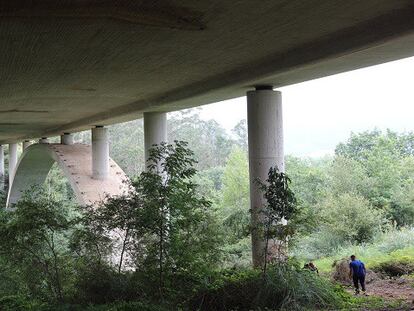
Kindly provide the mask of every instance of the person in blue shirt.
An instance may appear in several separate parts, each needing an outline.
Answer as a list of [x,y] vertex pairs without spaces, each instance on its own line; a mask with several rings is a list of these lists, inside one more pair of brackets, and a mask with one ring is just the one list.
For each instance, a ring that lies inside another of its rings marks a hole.
[[366,294],[365,290],[365,279],[366,271],[365,266],[363,262],[359,260],[357,260],[355,255],[350,256],[351,260],[349,267],[350,267],[350,272],[349,274],[350,278],[352,277],[355,288],[355,295],[359,294],[359,283],[360,283],[363,293]]

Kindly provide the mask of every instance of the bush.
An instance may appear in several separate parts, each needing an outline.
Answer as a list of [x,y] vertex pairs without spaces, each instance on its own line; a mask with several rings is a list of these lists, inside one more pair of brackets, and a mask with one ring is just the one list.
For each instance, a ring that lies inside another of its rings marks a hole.
[[414,247],[414,228],[403,228],[399,230],[393,229],[388,231],[378,236],[374,242],[377,246],[378,250],[385,253],[388,253],[409,247]]
[[414,272],[414,263],[412,262],[400,261],[389,261],[391,262],[386,262],[380,263],[377,267],[373,267],[375,271],[380,272],[389,276],[392,277],[407,275]]
[[243,270],[235,272],[228,272],[204,289],[199,291],[191,301],[189,307],[190,310],[226,311],[227,310],[262,310],[267,308],[272,310],[276,309],[287,310],[301,310],[305,308],[312,309],[333,307],[337,307],[341,305],[341,300],[340,296],[332,284],[315,274],[309,271],[300,269],[297,265],[293,265],[289,263],[284,264],[280,263],[269,267],[266,278],[264,278],[261,272],[257,270]]
[[127,302],[122,301],[110,304],[92,305],[73,305],[67,304],[55,305],[43,303],[33,300],[31,300],[24,296],[16,295],[11,295],[0,298],[0,310],[3,311],[167,311],[171,310],[160,305],[148,302],[139,301]]
[[[403,263],[404,265],[407,263],[414,263],[414,247],[408,244],[406,245],[409,247],[404,247],[400,249],[389,252],[382,251],[381,248],[386,246],[391,248],[393,244],[389,245],[380,238],[380,242],[376,241],[375,243],[363,245],[351,245],[347,247],[339,249],[334,255],[316,260],[315,262],[320,272],[331,272],[333,267],[333,263],[343,258],[348,258],[350,254],[354,254],[365,263],[366,267],[375,271],[381,271],[380,267],[385,263]],[[387,240],[389,239],[388,235],[392,235],[393,230],[391,233],[384,234]],[[403,269],[409,271],[408,267]]]
[[395,276],[399,276],[407,274],[410,274],[414,272],[414,247],[408,247],[403,249],[394,251],[390,253],[371,261],[371,266],[374,271],[381,272],[391,277]]
[[34,310],[32,311],[43,310],[46,306],[46,305],[38,302],[36,301],[31,301],[26,298],[26,297],[18,295],[11,295],[9,296],[5,296],[0,298],[0,310],[3,311],[27,311]]
[[364,245],[373,241],[375,237],[379,235],[385,226],[385,220],[383,213],[373,208],[366,199],[354,194],[347,193],[337,196],[328,195],[319,207],[320,213],[320,226],[315,232],[305,237],[296,239],[297,241],[293,254],[303,259],[312,260],[338,253],[343,248],[350,248],[356,245]]
[[331,233],[332,238],[341,238],[345,242],[366,243],[372,241],[375,235],[381,232],[382,227],[386,220],[381,212],[373,208],[367,200],[357,195],[346,193],[336,196],[338,197],[329,196],[321,203],[322,216],[324,223],[323,227]]

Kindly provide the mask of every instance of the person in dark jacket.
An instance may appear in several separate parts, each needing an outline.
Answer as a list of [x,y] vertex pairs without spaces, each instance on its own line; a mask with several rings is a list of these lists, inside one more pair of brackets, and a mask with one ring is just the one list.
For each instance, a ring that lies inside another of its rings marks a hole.
[[361,286],[362,291],[366,296],[365,279],[366,271],[365,266],[363,262],[359,260],[357,260],[355,255],[350,256],[351,260],[349,267],[350,267],[350,271],[349,275],[353,280],[353,281],[355,288],[355,293],[356,295],[360,293],[359,288],[359,283]]

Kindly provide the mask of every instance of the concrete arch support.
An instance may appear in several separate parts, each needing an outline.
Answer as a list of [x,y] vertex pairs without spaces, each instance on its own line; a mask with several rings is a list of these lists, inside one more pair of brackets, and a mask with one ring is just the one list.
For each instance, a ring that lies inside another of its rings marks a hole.
[[17,163],[18,158],[17,151],[17,143],[13,143],[9,144],[9,172],[8,170],[9,178],[9,184],[11,184],[13,179]]
[[67,145],[55,144],[33,144],[24,151],[17,165],[12,184],[10,186],[7,201],[7,206],[9,207],[18,202],[24,193],[29,190],[34,186],[38,186],[43,184],[53,164],[56,162],[68,179],[77,199],[78,203],[82,205],[91,204],[95,204],[105,199],[107,195],[114,196],[124,194],[128,189],[127,182],[128,178],[119,166],[111,159],[109,159],[109,167],[108,178],[104,180],[97,180],[92,177],[91,159],[92,153],[91,146],[80,144]]
[[23,151],[28,147],[31,145],[31,141],[29,140],[24,140],[22,143],[22,151]]

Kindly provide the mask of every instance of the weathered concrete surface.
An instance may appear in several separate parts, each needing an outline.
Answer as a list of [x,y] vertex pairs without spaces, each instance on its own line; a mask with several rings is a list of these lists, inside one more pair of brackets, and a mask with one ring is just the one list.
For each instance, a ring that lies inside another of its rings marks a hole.
[[283,129],[282,98],[281,92],[268,89],[249,91],[247,94],[247,111],[248,133],[249,157],[250,198],[252,234],[252,253],[253,265],[257,267],[263,265],[265,247],[263,237],[260,231],[254,229],[264,216],[262,212],[265,200],[257,182],[257,178],[263,182],[268,178],[269,169],[276,166],[280,171],[284,171],[284,152]]
[[22,149],[23,151],[28,147],[31,145],[31,141],[27,140],[26,140],[22,142]]
[[119,195],[127,191],[127,184],[123,181],[128,181],[127,177],[120,167],[111,159],[109,161],[109,169],[108,178],[104,180],[93,179],[92,176],[91,158],[92,158],[91,146],[82,144],[65,145],[57,144],[33,144],[26,149],[20,158],[14,178],[9,190],[7,202],[7,206],[14,204],[21,198],[22,194],[33,186],[41,185],[43,184],[52,165],[56,162],[68,179],[77,199],[78,203],[82,205],[89,204],[94,204],[103,200],[107,194],[113,196]]
[[73,134],[69,133],[63,133],[65,134],[61,135],[61,144],[68,145],[70,145],[74,144],[74,138]]
[[145,111],[170,111],[192,106],[196,106],[243,95],[256,84],[270,84],[276,87],[414,55],[414,4],[412,0],[321,0],[225,1],[219,0],[201,1],[179,0],[141,1],[94,1],[15,0],[2,2],[0,8],[0,144],[88,129],[98,124],[103,125],[140,118]]
[[144,113],[144,145],[145,161],[147,161],[149,157],[149,151],[155,144],[158,145],[163,142],[167,142],[167,113],[152,112],[154,113]]
[[9,185],[12,181],[14,176],[15,169],[16,171],[16,166],[18,161],[17,148],[17,143],[13,143],[9,144],[9,153],[8,157],[9,167],[8,171],[9,177]]
[[5,175],[4,156],[4,146],[2,145],[0,145],[0,190],[2,190],[4,189]]
[[108,178],[109,172],[109,144],[108,129],[103,127],[95,127],[97,128],[92,128],[91,132],[92,148],[92,157],[91,161],[92,169],[92,175],[94,179],[104,180],[104,179]]

